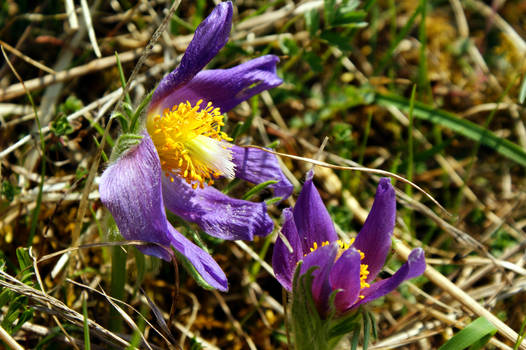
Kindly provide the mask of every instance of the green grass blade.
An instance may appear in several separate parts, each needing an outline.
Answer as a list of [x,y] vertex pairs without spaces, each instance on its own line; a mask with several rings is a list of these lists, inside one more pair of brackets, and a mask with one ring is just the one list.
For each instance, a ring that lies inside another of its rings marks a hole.
[[[453,131],[493,149],[508,159],[512,160],[518,164],[526,167],[526,151],[516,144],[508,140],[499,137],[492,132],[470,121],[461,118],[451,113],[430,106],[419,102],[414,102],[413,116],[453,130]],[[410,102],[406,99],[400,96],[392,94],[377,94],[374,99],[378,105],[385,106],[393,106],[409,113],[410,106]]]
[[362,315],[363,323],[364,327],[363,332],[363,350],[367,350],[369,345],[371,329],[371,321],[366,312],[363,312]]
[[[414,157],[414,145],[413,138],[414,116],[414,108],[416,93],[416,85],[413,85],[411,96],[409,103],[409,111],[408,115],[409,119],[408,136],[408,157],[407,178],[409,181],[413,181]],[[406,185],[406,192],[410,197],[412,194],[412,188],[410,185]]]
[[270,180],[265,182],[264,182],[257,185],[248,191],[247,191],[243,197],[243,200],[248,200],[252,198],[255,195],[259,193],[269,186],[277,183],[279,181],[274,180]]
[[84,340],[84,347],[86,350],[90,350],[91,349],[90,340],[89,325],[88,320],[89,320],[88,316],[87,305],[87,293],[83,291],[82,296],[82,300],[83,320]]
[[129,129],[131,133],[138,133],[139,124],[138,121],[143,111],[149,104],[152,98],[155,91],[155,89],[151,91],[150,91],[147,96],[143,99],[133,115],[131,120],[130,129]]
[[[118,52],[115,52],[116,61],[120,79],[121,85],[124,91],[126,85],[126,81],[124,73],[121,62],[119,58]],[[124,97],[126,103],[128,103],[128,105],[131,105],[131,99],[129,93],[127,92]]]
[[497,331],[497,328],[491,323],[483,317],[479,317],[465,328],[459,332],[446,343],[439,348],[439,350],[461,350],[470,347],[470,350],[474,350],[481,349]]
[[526,98],[526,75],[525,75],[521,84],[521,86],[519,92],[518,100],[520,104],[523,104]]
[[373,74],[377,75],[381,74],[388,64],[393,62],[393,58],[394,52],[399,43],[406,37],[412,27],[417,16],[421,11],[421,6],[419,6],[411,16],[400,32],[396,36],[396,38],[392,41],[390,46],[387,52],[383,55],[379,65],[375,69]]
[[518,350],[519,347],[526,336],[526,330],[525,332],[526,323],[526,319],[524,319],[521,326],[518,337],[514,345],[513,350]]

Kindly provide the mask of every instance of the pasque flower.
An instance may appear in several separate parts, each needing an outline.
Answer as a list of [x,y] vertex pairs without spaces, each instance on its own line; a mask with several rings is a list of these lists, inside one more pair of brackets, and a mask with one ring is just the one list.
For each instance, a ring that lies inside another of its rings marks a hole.
[[310,171],[294,208],[284,210],[283,214],[284,220],[282,232],[290,245],[291,251],[281,238],[277,239],[274,249],[272,262],[276,277],[283,287],[289,291],[293,289],[293,278],[298,262],[303,261],[299,274],[303,274],[313,267],[318,267],[313,271],[312,294],[321,317],[327,315],[329,308],[329,300],[332,293],[338,291],[333,301],[337,313],[343,313],[382,296],[393,290],[404,281],[421,275],[425,269],[424,251],[419,247],[412,251],[407,262],[391,277],[372,283],[384,264],[391,245],[391,238],[395,224],[396,208],[395,194],[388,178],[381,178],[373,205],[364,225],[354,241],[345,244],[339,240],[330,217],[313,182],[313,172]]
[[[255,94],[281,84],[282,80],[276,76],[277,56],[268,55],[257,58],[229,69],[202,70],[226,43],[230,32],[233,8],[231,2],[223,2],[199,25],[178,67],[164,78],[155,90],[147,112],[145,126],[140,143],[128,150],[104,171],[99,187],[102,202],[111,212],[123,238],[156,243],[168,248],[172,247],[186,258],[209,285],[220,290],[227,290],[227,280],[222,270],[211,256],[182,235],[167,220],[165,208],[188,221],[194,222],[210,235],[224,239],[251,239],[256,235],[266,235],[272,231],[273,224],[267,213],[265,203],[257,203],[231,198],[210,186],[218,176],[230,179],[236,177],[254,183],[276,180],[272,187],[276,196],[284,198],[291,194],[292,186],[281,172],[276,157],[261,150],[244,148],[228,143],[232,140],[220,129],[223,124],[223,114]],[[172,250],[152,245],[139,247],[144,253],[169,260]]]

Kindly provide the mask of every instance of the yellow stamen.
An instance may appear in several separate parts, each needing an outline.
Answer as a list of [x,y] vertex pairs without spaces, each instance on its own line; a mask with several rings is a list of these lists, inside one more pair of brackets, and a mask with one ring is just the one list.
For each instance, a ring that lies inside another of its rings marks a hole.
[[157,150],[161,162],[161,166],[166,175],[173,182],[173,176],[183,177],[194,189],[198,186],[203,188],[205,183],[212,184],[215,177],[224,176],[230,179],[234,178],[234,165],[229,143],[223,142],[233,140],[220,130],[224,123],[219,108],[214,108],[210,101],[205,108],[201,107],[202,99],[193,107],[189,102],[183,103],[163,111],[163,115],[152,115],[147,117],[147,129]]
[[[369,288],[370,284],[366,282],[368,276],[370,272],[368,270],[368,264],[360,264],[360,289]],[[350,238],[352,239],[347,243],[340,240],[336,241],[339,247],[338,253],[337,254],[335,260],[339,259],[345,250],[349,249],[351,247],[355,240],[354,238]],[[313,252],[318,249],[318,243],[314,241],[312,249],[311,247],[309,252]],[[363,260],[365,258],[365,254],[362,251],[358,250],[360,254],[360,260]],[[321,247],[325,246],[330,244],[330,242],[326,241],[321,243]],[[361,295],[358,297],[363,300],[364,296]]]

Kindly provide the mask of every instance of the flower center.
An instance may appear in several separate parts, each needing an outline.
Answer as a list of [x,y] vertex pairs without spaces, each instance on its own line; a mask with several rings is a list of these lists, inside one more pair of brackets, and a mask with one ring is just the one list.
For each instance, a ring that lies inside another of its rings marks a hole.
[[[369,273],[367,264],[360,264],[360,288],[362,289],[370,287],[370,284],[366,282]],[[351,247],[355,240],[354,238],[351,238],[350,242],[346,243],[341,240],[335,241],[339,244],[339,249],[337,254],[335,260],[339,259],[345,250],[349,249]],[[314,242],[312,248],[310,248],[310,252],[314,252],[318,247],[317,242]],[[365,254],[359,250],[361,260],[365,259]],[[326,241],[321,243],[321,247],[325,246],[330,244],[330,242]],[[362,299],[365,297],[362,295],[358,296]]]
[[199,100],[194,107],[188,102],[173,106],[171,110],[165,109],[162,115],[152,115],[147,117],[147,129],[157,150],[161,162],[161,166],[166,175],[173,183],[175,175],[185,179],[193,188],[204,187],[204,183],[212,184],[215,177],[224,176],[230,179],[234,178],[234,165],[232,158],[231,145],[225,142],[233,140],[220,130],[224,123],[219,108],[214,108],[210,101],[205,108],[201,108],[202,100]]

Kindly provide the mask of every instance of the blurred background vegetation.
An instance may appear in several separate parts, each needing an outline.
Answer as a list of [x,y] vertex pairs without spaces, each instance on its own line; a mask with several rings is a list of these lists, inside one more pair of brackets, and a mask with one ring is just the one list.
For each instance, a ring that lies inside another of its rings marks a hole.
[[[326,136],[329,142],[319,156],[330,164],[363,166],[391,171],[413,181],[433,196],[451,215],[446,214],[420,193],[400,182],[396,239],[425,249],[428,263],[516,331],[520,330],[526,316],[525,228],[526,224],[525,183],[526,149],[525,108],[526,5],[523,1],[435,0],[340,0],[268,1],[236,0],[231,40],[208,67],[225,68],[269,52],[280,57],[278,72],[285,84],[255,97],[228,113],[226,130],[240,144],[266,145],[296,156],[314,157]],[[229,278],[230,290],[224,294],[203,290],[180,268],[143,255],[130,245],[116,250],[108,246],[107,215],[98,198],[98,176],[90,180],[90,169],[99,160],[99,144],[112,111],[119,106],[121,80],[114,53],[119,55],[125,78],[129,78],[152,34],[159,26],[173,4],[169,1],[22,1],[6,0],[0,4],[0,39],[4,52],[0,64],[0,263],[0,323],[10,339],[27,348],[114,347],[166,348],[287,349],[283,292],[268,270],[282,209],[294,200],[269,208],[276,230],[271,236],[251,242],[222,242],[173,217],[176,227],[211,251]],[[378,337],[369,348],[435,349],[476,317],[440,285],[422,276],[369,306],[377,323]],[[168,26],[134,78],[129,93],[135,107],[165,74],[175,68],[197,25],[216,5],[211,0],[182,1]],[[378,177],[365,173],[316,168],[316,183],[342,235],[356,236],[371,205]],[[298,191],[309,164],[284,158],[283,163]],[[513,342],[498,333],[489,348],[513,349]],[[244,184],[225,185],[224,189],[240,197],[251,187]],[[104,150],[108,155],[119,130],[113,126]],[[383,278],[403,262],[394,253]],[[270,199],[269,191],[261,191],[252,200]],[[112,255],[121,253],[121,265],[112,265]],[[95,170],[99,175],[104,168],[103,160]]]

